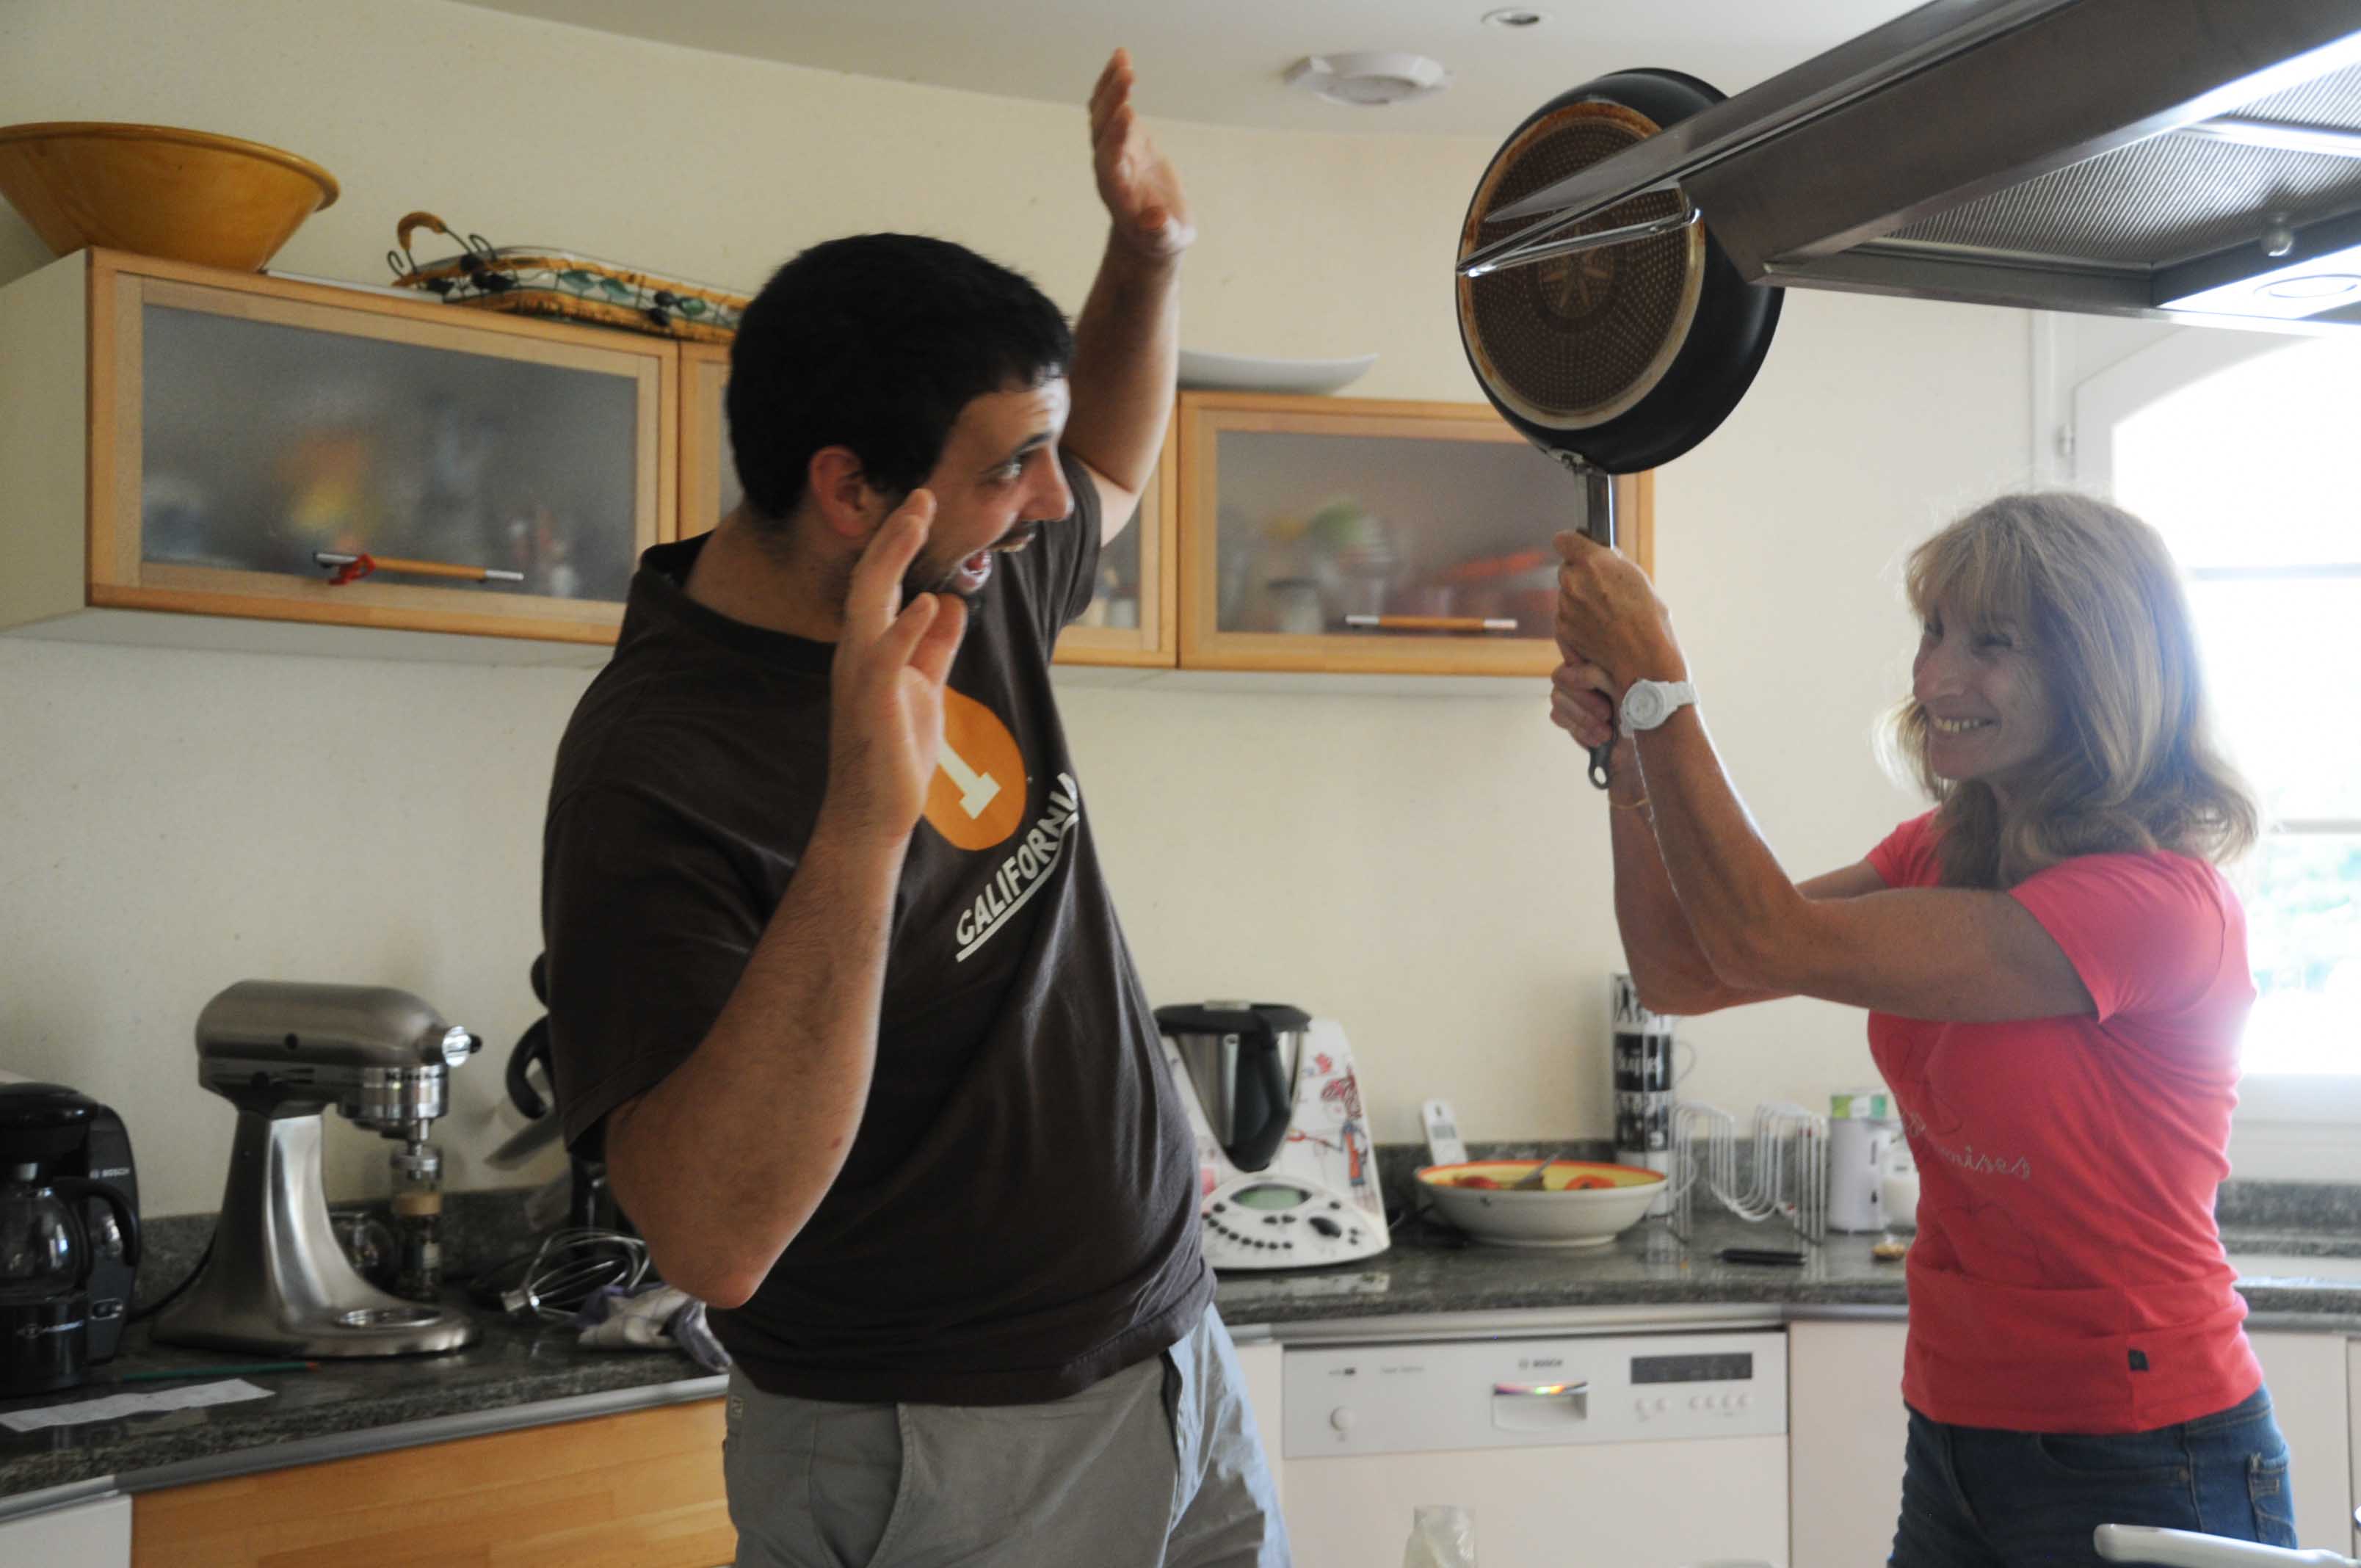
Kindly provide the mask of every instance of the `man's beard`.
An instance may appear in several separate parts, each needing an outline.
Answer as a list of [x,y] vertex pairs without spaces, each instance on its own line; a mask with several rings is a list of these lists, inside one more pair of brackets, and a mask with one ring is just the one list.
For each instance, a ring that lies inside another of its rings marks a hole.
[[1005,558],[1037,540],[1046,525],[1030,520],[1015,524],[1003,538],[983,553],[994,556],[992,571],[984,582],[972,590],[961,590],[956,585],[966,563],[976,552],[957,558],[945,565],[935,565],[922,560],[915,562],[903,579],[903,603],[907,604],[917,593],[935,593],[962,598],[972,605],[981,600],[1002,569]]
[[913,564],[902,581],[902,603],[906,606],[918,595],[930,593],[960,598],[972,604],[980,599],[990,584],[989,579],[972,592],[961,592],[957,586],[965,556],[945,567],[935,567],[922,561]]

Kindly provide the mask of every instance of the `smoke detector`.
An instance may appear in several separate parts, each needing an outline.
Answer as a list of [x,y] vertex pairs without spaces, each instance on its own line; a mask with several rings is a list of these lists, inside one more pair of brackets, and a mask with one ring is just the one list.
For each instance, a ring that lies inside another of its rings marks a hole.
[[1448,85],[1450,73],[1440,62],[1417,54],[1394,51],[1354,51],[1303,58],[1286,72],[1285,81],[1333,103],[1356,106],[1382,107],[1430,94]]

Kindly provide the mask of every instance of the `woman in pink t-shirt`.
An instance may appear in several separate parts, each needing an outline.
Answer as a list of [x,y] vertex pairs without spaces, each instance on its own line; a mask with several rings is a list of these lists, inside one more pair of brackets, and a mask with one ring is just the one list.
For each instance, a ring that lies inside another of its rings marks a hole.
[[1995,1568],[2096,1562],[2091,1533],[2103,1521],[2156,1525],[2292,1546],[2287,1460],[2213,1215],[2235,1099],[2239,1034],[2254,997],[2239,900],[2216,868],[2252,844],[2257,806],[2212,741],[2190,618],[2169,555],[2155,531],[2115,508],[2069,493],[2004,496],[1936,534],[1909,557],[1907,595],[1923,625],[1911,696],[1892,716],[1893,750],[1938,803],[1847,868],[1794,883],[1755,830],[1708,739],[1666,610],[1638,569],[1577,533],[1564,534],[1553,718],[1587,747],[1614,742],[1608,776],[1619,926],[1643,1003],[1685,1015],[1796,993],[1867,1008],[1872,1054],[1899,1103],[1921,1176],[1904,1391],[1912,1416],[1894,1568]]

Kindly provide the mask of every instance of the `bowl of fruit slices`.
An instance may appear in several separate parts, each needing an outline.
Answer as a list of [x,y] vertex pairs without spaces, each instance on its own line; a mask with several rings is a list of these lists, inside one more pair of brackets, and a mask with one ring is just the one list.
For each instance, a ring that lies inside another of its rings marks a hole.
[[1422,1189],[1440,1216],[1477,1241],[1507,1246],[1566,1249],[1605,1246],[1638,1222],[1664,1191],[1665,1174],[1635,1167],[1576,1160],[1490,1159],[1423,1168],[1415,1173]]

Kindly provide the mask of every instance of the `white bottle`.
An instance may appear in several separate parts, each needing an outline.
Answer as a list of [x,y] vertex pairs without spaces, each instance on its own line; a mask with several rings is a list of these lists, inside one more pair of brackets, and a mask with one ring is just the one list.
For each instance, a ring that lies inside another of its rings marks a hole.
[[1891,1150],[1901,1141],[1900,1124],[1894,1118],[1890,1096],[1881,1091],[1866,1090],[1832,1096],[1829,1126],[1829,1185],[1828,1223],[1830,1230],[1850,1233],[1878,1233],[1887,1228],[1882,1183]]

